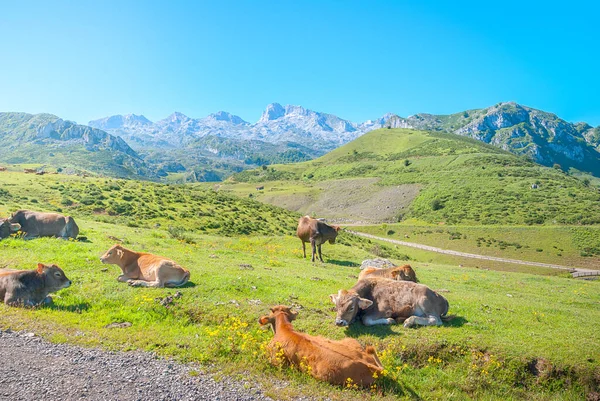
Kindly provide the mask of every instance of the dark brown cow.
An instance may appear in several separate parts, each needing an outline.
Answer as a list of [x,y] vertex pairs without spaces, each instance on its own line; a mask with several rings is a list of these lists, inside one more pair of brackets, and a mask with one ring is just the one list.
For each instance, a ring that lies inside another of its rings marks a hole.
[[6,238],[10,236],[10,234],[17,231],[21,228],[19,224],[12,224],[7,220],[9,219],[0,219],[0,239]]
[[318,248],[318,256],[321,262],[324,262],[322,257],[321,246],[325,242],[329,241],[330,244],[334,244],[340,228],[339,226],[331,226],[318,219],[311,218],[310,216],[305,216],[299,219],[297,235],[302,240],[303,254],[306,259],[306,254],[305,243],[308,242],[311,244],[312,252],[312,262],[315,262],[315,257],[316,251]]
[[367,387],[373,383],[375,378],[383,369],[382,365],[377,356],[374,348],[369,346],[365,348],[353,338],[346,338],[340,341],[336,341],[295,331],[291,323],[296,318],[297,314],[284,305],[272,307],[270,315],[261,317],[258,322],[262,325],[271,324],[274,336],[268,347],[270,353],[271,363],[277,366],[285,363],[293,365],[307,372],[316,379],[339,385],[354,384]]
[[51,304],[52,298],[48,296],[51,293],[70,286],[71,282],[65,275],[61,268],[55,265],[45,265],[40,263],[36,270],[0,270],[0,300],[11,306],[23,306],[30,307],[37,306],[41,304]]
[[340,290],[337,295],[330,295],[331,300],[336,306],[337,314],[335,323],[339,326],[348,326],[358,317],[362,317],[362,322],[367,326],[382,324],[392,324],[403,321],[405,327],[412,327],[416,325],[441,325],[443,320],[447,320],[446,316],[449,306],[448,302],[445,298],[426,286],[408,281],[396,281],[384,278],[372,277],[367,277],[357,282],[350,290]]
[[46,237],[50,237],[71,238],[76,239],[79,233],[79,228],[72,217],[54,213],[48,213],[25,210],[19,210],[10,217],[9,222],[20,224],[21,231],[25,232],[25,238]]

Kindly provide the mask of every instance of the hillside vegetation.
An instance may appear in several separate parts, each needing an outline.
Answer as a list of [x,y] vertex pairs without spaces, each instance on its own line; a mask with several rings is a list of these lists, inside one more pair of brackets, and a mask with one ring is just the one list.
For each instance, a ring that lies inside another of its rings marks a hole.
[[[600,392],[600,365],[595,351],[600,345],[596,324],[600,317],[600,284],[563,278],[479,270],[410,261],[422,283],[443,291],[456,318],[443,326],[406,330],[402,326],[366,328],[359,323],[347,329],[336,327],[328,295],[354,284],[361,260],[373,257],[369,242],[358,243],[344,232],[336,245],[324,245],[325,264],[313,264],[302,258],[299,240],[292,235],[297,216],[281,209],[196,186],[161,185],[141,182],[60,176],[31,176],[14,173],[0,173],[1,193],[0,215],[18,208],[59,209],[76,217],[85,241],[66,241],[48,238],[25,241],[18,236],[0,241],[0,266],[27,270],[39,262],[58,263],[74,284],[56,295],[54,306],[31,310],[0,306],[0,329],[28,329],[55,341],[128,350],[141,348],[188,361],[196,361],[215,374],[241,374],[248,380],[256,380],[274,398],[302,396],[314,399],[356,400],[431,399],[582,399]],[[269,330],[260,330],[256,320],[275,304],[293,305],[300,313],[295,325],[296,329],[337,339],[349,336],[376,347],[386,370],[373,390],[341,389],[316,382],[307,375],[291,369],[270,367],[264,349],[272,335]],[[191,270],[191,283],[179,289],[183,297],[164,300],[177,290],[136,288],[117,282],[119,267],[101,264],[98,258],[117,238],[127,247],[171,257]],[[113,322],[130,322],[129,328],[112,329],[104,327]],[[407,261],[398,254],[390,254],[397,264]],[[131,205],[131,209],[121,209],[113,205]],[[95,202],[86,205],[88,196]],[[251,235],[243,235],[247,226]]]
[[470,137],[509,151],[517,155],[524,155],[541,164],[552,167],[556,163],[564,170],[576,169],[600,176],[600,154],[597,148],[598,144],[597,137],[598,127],[594,128],[585,123],[570,123],[553,114],[511,102],[503,102],[484,109],[469,110],[449,115],[434,115],[422,113],[405,118],[392,115],[384,126],[395,128],[410,128],[433,131],[441,131]]
[[14,164],[31,163],[50,166],[66,170],[81,171],[89,171],[98,174],[124,178],[136,178],[157,179],[160,175],[165,176],[166,172],[160,171],[149,165],[120,138],[97,129],[63,120],[56,116],[50,114],[0,113],[0,162]]
[[354,141],[312,161],[287,165],[277,165],[262,169],[244,171],[233,176],[223,187],[241,194],[249,193],[247,183],[259,182],[266,184],[264,194],[256,197],[261,200],[268,195],[269,203],[279,204],[278,193],[269,193],[269,182],[288,183],[287,193],[319,185],[325,189],[317,196],[343,198],[345,193],[328,193],[329,182],[368,177],[380,177],[378,185],[386,187],[413,184],[419,185],[421,189],[410,205],[398,213],[394,219],[386,219],[395,222],[409,219],[431,223],[489,225],[500,224],[600,224],[600,194],[598,190],[558,169],[544,167],[473,139],[455,135],[405,129],[382,129],[367,133]]

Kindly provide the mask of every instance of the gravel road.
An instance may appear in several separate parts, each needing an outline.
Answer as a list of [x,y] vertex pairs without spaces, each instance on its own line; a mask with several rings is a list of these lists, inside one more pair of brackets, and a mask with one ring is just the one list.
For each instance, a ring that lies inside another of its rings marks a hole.
[[[216,381],[197,366],[182,364],[160,358],[148,352],[112,352],[69,345],[50,343],[31,333],[0,331],[0,400],[14,401],[23,400],[42,400],[47,401],[62,400],[116,400],[123,401],[138,400],[142,401],[165,400],[270,400],[249,382],[228,377]],[[191,370],[198,371],[197,375],[190,375]]]
[[597,274],[598,270],[594,270],[544,263],[527,261],[474,254],[451,250],[448,250],[426,245],[404,241],[395,240],[355,231],[347,230],[349,233],[366,238],[378,240],[400,245],[416,248],[439,253],[463,257],[502,262],[518,264],[551,268],[565,270],[571,273],[574,277]]

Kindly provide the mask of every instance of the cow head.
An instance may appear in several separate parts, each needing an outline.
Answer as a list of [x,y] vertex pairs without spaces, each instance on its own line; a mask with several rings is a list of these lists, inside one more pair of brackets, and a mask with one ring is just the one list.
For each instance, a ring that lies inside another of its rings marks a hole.
[[61,268],[54,264],[50,265],[45,265],[39,262],[37,266],[37,271],[40,275],[44,276],[44,283],[47,289],[54,291],[69,287],[72,283],[66,276],[64,272]]
[[11,233],[18,232],[21,228],[20,224],[16,223],[10,223],[10,221],[6,219],[0,219],[0,239],[3,238],[9,237]]
[[124,253],[124,249],[120,244],[116,244],[110,248],[105,254],[100,257],[100,261],[105,264],[117,264],[120,260]]
[[372,301],[361,297],[354,291],[339,290],[338,295],[332,294],[330,297],[331,301],[335,304],[337,313],[335,323],[338,326],[348,326],[354,321],[359,311],[369,308],[373,303]]
[[276,317],[283,314],[287,319],[290,322],[296,319],[298,312],[292,311],[289,307],[282,305],[278,305],[271,308],[271,312],[269,315],[263,316],[259,319],[259,323],[262,327],[270,323],[274,332],[275,330]]
[[335,226],[331,226],[335,231],[335,233],[332,238],[329,239],[329,243],[331,244],[335,244],[335,240],[339,231],[341,228],[340,226],[334,225]]

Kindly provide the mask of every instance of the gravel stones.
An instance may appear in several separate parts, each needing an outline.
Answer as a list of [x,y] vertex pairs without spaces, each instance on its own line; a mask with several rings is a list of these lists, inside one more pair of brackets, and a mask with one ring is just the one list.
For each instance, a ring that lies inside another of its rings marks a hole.
[[232,400],[247,401],[271,400],[249,381],[241,382],[229,377],[221,377],[217,383],[211,375],[203,372],[200,366],[189,364],[182,364],[160,358],[149,352],[112,352],[63,344],[50,343],[28,332],[14,332],[8,330],[0,332],[0,353],[2,360],[0,367],[0,400],[20,401],[41,400],[48,401],[61,400],[118,400],[122,401],[185,400]]

